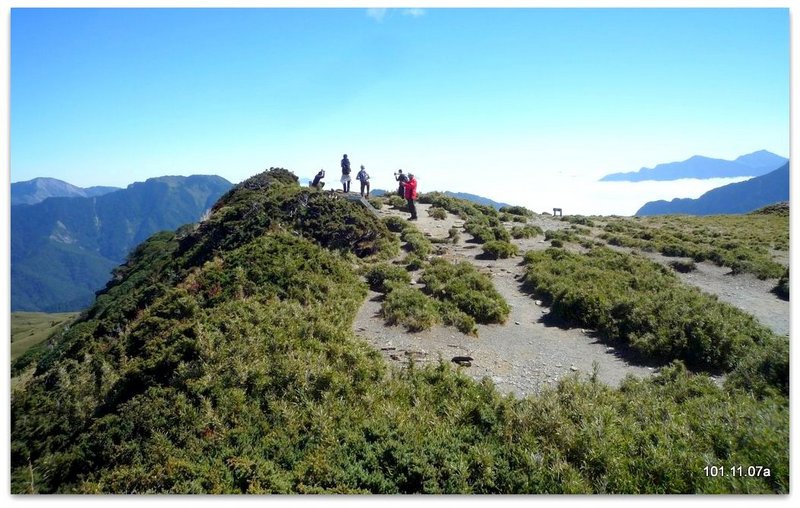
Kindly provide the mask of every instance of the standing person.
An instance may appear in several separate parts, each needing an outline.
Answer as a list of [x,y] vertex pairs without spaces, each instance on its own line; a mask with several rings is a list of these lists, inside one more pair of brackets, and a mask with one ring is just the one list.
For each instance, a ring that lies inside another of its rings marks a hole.
[[413,174],[409,173],[408,176],[408,181],[404,183],[405,198],[407,202],[408,207],[411,217],[407,220],[417,220],[417,214],[414,201],[417,197],[417,182]]
[[396,180],[399,184],[397,193],[400,197],[404,197],[405,193],[404,186],[408,179],[407,177],[400,168],[394,175]]
[[320,170],[316,175],[313,180],[311,184],[312,187],[317,187],[315,188],[321,189],[324,187],[325,183],[320,181],[325,177],[325,173],[324,169],[320,169]]
[[[365,169],[364,165],[360,165],[360,170],[355,177],[360,181],[360,193],[362,197],[369,197],[370,185],[369,180],[369,176]],[[366,189],[366,195],[365,192],[365,187]]]
[[350,180],[351,182],[350,173],[350,162],[348,158],[347,154],[344,154],[342,159],[341,164],[342,173],[341,182],[343,186],[343,191],[346,193],[350,191]]

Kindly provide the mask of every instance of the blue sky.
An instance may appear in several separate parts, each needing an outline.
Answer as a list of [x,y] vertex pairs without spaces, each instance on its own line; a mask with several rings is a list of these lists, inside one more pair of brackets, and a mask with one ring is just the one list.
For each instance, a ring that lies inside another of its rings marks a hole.
[[761,149],[789,156],[789,9],[427,9],[173,9],[13,9],[11,19],[11,182],[49,175],[80,186],[125,184],[167,174],[219,174],[235,183],[270,166],[282,166],[307,179],[322,167],[334,175],[343,152],[373,174],[373,187],[392,187],[392,171],[401,168],[417,173],[421,190],[451,190],[475,193],[542,211],[560,205],[580,213],[632,213],[649,198],[695,197],[711,187],[711,181],[636,187],[596,184],[601,175],[685,159],[697,154],[728,159]]

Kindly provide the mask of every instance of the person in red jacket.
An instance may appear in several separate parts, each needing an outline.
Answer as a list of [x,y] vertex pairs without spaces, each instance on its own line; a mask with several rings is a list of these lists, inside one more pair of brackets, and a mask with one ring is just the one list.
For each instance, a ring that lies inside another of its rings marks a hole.
[[413,174],[409,173],[408,176],[408,181],[403,184],[405,192],[405,197],[411,217],[407,220],[417,220],[417,215],[414,201],[416,200],[417,196],[417,182]]

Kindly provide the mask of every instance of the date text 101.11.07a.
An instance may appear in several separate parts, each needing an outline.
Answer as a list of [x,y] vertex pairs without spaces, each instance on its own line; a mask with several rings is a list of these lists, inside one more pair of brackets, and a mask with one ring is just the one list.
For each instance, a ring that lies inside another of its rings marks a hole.
[[723,477],[727,476],[736,477],[771,477],[771,473],[770,469],[762,466],[743,466],[739,465],[735,466],[718,466],[706,465],[703,470],[707,477]]

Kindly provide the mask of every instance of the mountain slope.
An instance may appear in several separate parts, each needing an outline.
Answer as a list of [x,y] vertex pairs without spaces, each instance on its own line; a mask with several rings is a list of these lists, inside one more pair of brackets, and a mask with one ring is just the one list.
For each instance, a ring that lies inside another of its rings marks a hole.
[[673,214],[705,215],[746,213],[767,205],[782,201],[789,201],[790,189],[789,164],[785,163],[782,167],[767,174],[742,182],[734,183],[711,190],[696,199],[674,199],[670,201],[660,200],[647,203],[638,210],[635,215],[639,216]]
[[87,188],[81,188],[57,179],[41,177],[22,182],[16,182],[11,184],[11,205],[28,204],[35,204],[51,197],[94,197],[103,195],[120,189],[116,187],[95,186]]
[[[296,178],[285,170],[274,169],[244,181],[223,196],[202,224],[155,234],[135,249],[91,307],[74,324],[13,364],[12,373],[30,369],[11,399],[10,482],[12,493],[541,493],[788,492],[789,398],[766,390],[757,396],[730,378],[723,390],[707,377],[690,373],[680,364],[664,366],[651,382],[628,379],[619,391],[588,379],[568,376],[538,396],[522,399],[502,397],[488,378],[478,384],[444,362],[389,371],[377,353],[352,331],[353,318],[368,291],[360,270],[398,256],[398,242],[383,223],[358,203],[296,185]],[[705,477],[696,468],[725,461],[770,465],[770,477]],[[753,380],[764,374],[763,351],[756,351],[746,372]]]
[[724,177],[759,176],[775,170],[785,164],[788,160],[764,150],[741,156],[734,161],[710,158],[702,156],[694,156],[684,161],[660,164],[652,168],[641,168],[638,172],[615,173],[604,176],[599,181],[630,181],[634,182],[650,180],[664,181],[685,178],[692,178],[703,179]]
[[218,176],[201,176],[179,177],[167,176],[132,184],[125,189],[95,197],[52,197],[33,205],[18,205],[11,208],[11,292],[12,310],[56,312],[78,310],[91,303],[95,292],[107,281],[112,268],[122,262],[130,250],[156,231],[174,229],[183,224],[196,221],[232,184]]

